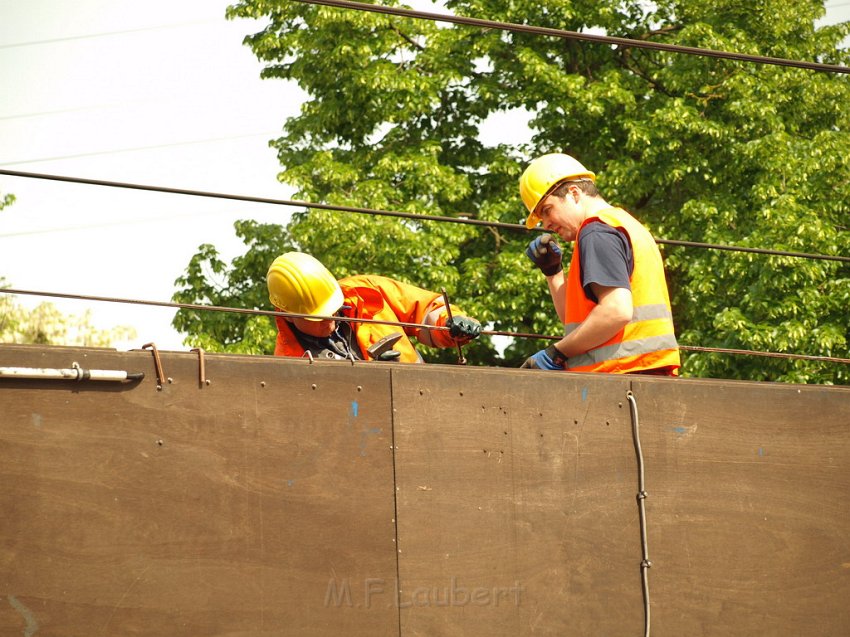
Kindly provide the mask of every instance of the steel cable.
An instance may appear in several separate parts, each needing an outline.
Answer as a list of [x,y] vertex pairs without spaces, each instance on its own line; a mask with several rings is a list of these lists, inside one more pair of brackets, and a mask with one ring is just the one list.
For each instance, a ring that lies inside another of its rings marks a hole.
[[798,68],[819,71],[842,73],[850,73],[850,67],[838,65],[721,51],[696,47],[669,44],[626,38],[583,33],[565,30],[436,13],[343,0],[292,0],[304,4],[310,4],[411,18],[451,23],[476,27],[586,41],[635,48],[641,48],[700,56]]
[[[489,227],[521,232],[531,232],[524,225],[473,219],[464,216],[452,217],[331,204],[315,203],[297,200],[280,199],[178,188],[86,178],[11,170],[0,168],[0,174],[14,177],[39,179],[98,186],[130,189],[154,192],[240,201],[254,203],[299,207],[322,210],[395,217],[421,221],[445,222]],[[850,263],[850,256],[828,255],[748,247],[655,238],[656,243],[674,246],[710,249],[818,260],[836,261]]]
[[[337,316],[319,316],[267,310],[210,305],[145,300],[41,291],[10,288],[0,288],[0,293],[12,295],[16,294],[87,301],[106,302],[165,307],[177,309],[236,313],[240,314],[290,318],[315,318],[355,323],[372,323],[389,325],[407,328],[447,331],[447,327],[397,321]],[[850,359],[822,356],[750,350],[689,346],[679,345],[680,350],[697,352],[756,356],[846,364],[850,364]],[[480,334],[484,335],[559,341],[563,337],[531,333],[491,330],[482,330]]]

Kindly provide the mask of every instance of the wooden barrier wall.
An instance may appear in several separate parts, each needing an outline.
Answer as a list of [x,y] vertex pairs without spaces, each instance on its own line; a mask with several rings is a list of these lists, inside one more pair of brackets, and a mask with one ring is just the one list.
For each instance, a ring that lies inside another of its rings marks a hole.
[[320,362],[262,357],[207,355],[202,384],[197,353],[160,353],[167,381],[158,390],[152,352],[0,345],[0,367],[82,367],[146,372],[136,383],[0,379],[0,635],[337,636],[394,636],[643,635],[637,469],[627,391],[636,398],[646,470],[652,636],[850,635],[850,390],[842,388],[377,363]]

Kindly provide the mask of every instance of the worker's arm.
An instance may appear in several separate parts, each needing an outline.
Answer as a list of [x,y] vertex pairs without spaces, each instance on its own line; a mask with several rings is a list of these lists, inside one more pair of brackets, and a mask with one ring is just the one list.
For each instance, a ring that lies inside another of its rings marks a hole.
[[563,324],[565,313],[565,295],[564,290],[565,280],[562,263],[562,252],[558,243],[551,234],[547,233],[534,238],[529,244],[526,250],[527,257],[539,268],[546,278],[551,297],[558,316]]
[[633,313],[632,292],[628,289],[617,287],[607,287],[594,283],[590,285],[599,302],[591,311],[583,322],[568,335],[555,344],[556,349],[564,356],[568,358],[582,354],[606,342],[620,332],[631,320]]
[[580,355],[606,342],[621,331],[631,320],[633,312],[632,294],[629,289],[617,287],[608,287],[593,283],[591,287],[599,302],[590,312],[585,320],[574,330],[561,340],[529,357],[521,367],[534,369],[555,370],[563,369],[566,359]]
[[558,316],[561,322],[565,322],[566,303],[565,284],[565,280],[564,271],[562,270],[555,274],[546,278],[551,297]]

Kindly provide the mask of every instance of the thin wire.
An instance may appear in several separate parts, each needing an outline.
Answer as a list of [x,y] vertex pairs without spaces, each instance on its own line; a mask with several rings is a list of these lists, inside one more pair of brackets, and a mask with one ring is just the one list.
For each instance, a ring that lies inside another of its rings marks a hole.
[[[20,171],[0,168],[0,174],[14,177],[31,178],[100,186],[131,189],[155,192],[232,200],[256,203],[299,207],[329,211],[335,211],[410,219],[420,221],[432,221],[463,224],[505,229],[513,231],[530,232],[523,224],[515,224],[474,219],[462,216],[454,217],[423,214],[301,201],[250,196],[130,183]],[[808,259],[844,262],[850,263],[850,257],[807,253],[705,243],[678,240],[654,239],[657,243],[675,246],[692,247]]]
[[639,422],[637,404],[633,393],[630,389],[627,393],[627,398],[629,403],[632,423],[633,441],[636,455],[638,474],[638,487],[637,500],[639,511],[640,532],[642,551],[642,559],[640,563],[644,605],[645,627],[644,637],[650,637],[650,601],[648,571],[652,564],[649,559],[648,548],[648,540],[646,516],[645,501],[648,495],[645,486],[645,474],[644,459],[641,446],[639,432]]
[[260,137],[272,136],[276,133],[250,133],[194,140],[190,140],[143,146],[118,148],[114,149],[73,154],[2,162],[0,166],[5,166],[46,162],[87,157],[153,150],[211,143],[215,143]]
[[691,346],[685,346],[679,345],[680,350],[702,353],[714,353],[738,355],[750,355],[763,357],[789,359],[796,360],[805,360],[835,363],[850,364],[850,359],[821,356],[759,351],[728,348],[718,348]]
[[9,288],[0,288],[0,293],[39,296],[77,300],[93,301],[165,307],[190,310],[227,312],[240,314],[268,316],[290,318],[307,318],[356,323],[371,323],[421,329],[426,328],[430,330],[447,331],[451,328],[440,326],[434,326],[416,323],[362,318],[352,318],[340,316],[326,316],[232,307],[145,300],[51,292],[25,290]]
[[837,65],[737,53],[624,38],[583,33],[566,30],[442,14],[342,0],[293,0],[300,3],[319,5],[435,21],[508,31],[611,44],[627,47],[642,48],[701,56],[800,68],[811,70],[844,73],[850,73],[850,67]]
[[[250,315],[257,315],[290,318],[310,318],[355,323],[375,323],[410,328],[449,331],[448,327],[396,321],[338,316],[320,316],[285,312],[221,306],[120,298],[6,288],[0,288],[0,293],[12,295],[16,294],[89,301],[118,303],[165,307],[190,310],[226,312]],[[810,360],[822,362],[850,364],[850,359],[808,355],[719,348],[688,346],[679,346],[680,350],[709,353],[761,356],[777,358]],[[530,338],[544,340],[560,340],[563,336],[556,336],[517,332],[489,330],[482,330],[480,334],[494,336],[503,336],[515,338]]]
[[5,49],[50,44],[70,41],[91,39],[150,31],[156,31],[160,30],[207,24],[220,24],[221,20],[211,20],[194,21],[131,29],[80,35],[34,41],[5,44],[0,45],[0,49]]

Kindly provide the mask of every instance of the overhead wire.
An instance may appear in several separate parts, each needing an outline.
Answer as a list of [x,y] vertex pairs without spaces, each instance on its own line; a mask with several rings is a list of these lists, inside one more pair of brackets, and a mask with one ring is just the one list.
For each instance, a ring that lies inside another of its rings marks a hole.
[[[100,296],[9,288],[0,288],[0,294],[39,296],[72,300],[115,303],[161,307],[186,310],[207,311],[289,318],[306,318],[355,323],[373,323],[408,328],[447,331],[449,327],[429,325],[418,323],[356,317],[332,316],[321,316],[278,311],[210,305],[136,299],[117,297]],[[850,359],[823,356],[724,348],[685,346],[679,345],[680,350],[697,352],[757,356],[797,360],[805,360],[831,363],[850,364]],[[490,330],[483,329],[480,333],[484,335],[518,338],[533,338],[543,340],[561,340],[561,336],[546,335],[530,333]]]
[[411,18],[442,22],[492,29],[615,45],[624,47],[639,48],[763,64],[793,67],[818,71],[850,74],[850,67],[839,65],[739,53],[626,38],[578,32],[566,30],[437,13],[343,0],[291,0],[304,4],[310,4]]
[[[632,47],[765,64],[769,64],[829,72],[850,73],[850,67],[705,49],[526,25],[435,13],[342,0],[292,0],[297,2],[472,26]],[[16,177],[36,178],[109,187],[114,187],[278,205],[295,206],[304,208],[483,226],[518,231],[528,231],[524,225],[474,219],[467,216],[451,217],[290,200],[259,197],[64,176],[0,169],[0,174]],[[171,307],[179,309],[227,312],[276,316],[298,317],[305,315],[241,308],[92,296],[8,289],[0,291],[9,294],[26,294],[74,299]],[[848,257],[664,239],[656,239],[656,243],[677,246],[724,250],[789,257],[850,262]],[[724,348],[680,346],[683,351],[704,352],[845,363],[850,363],[850,359]],[[484,334],[526,338],[557,339],[561,337],[525,333],[483,330]],[[434,326],[357,318],[357,322],[376,322],[400,326],[435,329]],[[117,34],[117,32],[63,38],[58,41]],[[51,41],[11,44],[0,48],[46,43]],[[36,162],[42,160],[29,160],[15,164]],[[345,321],[345,317],[325,317]]]
[[6,44],[0,44],[0,50],[6,49],[58,43],[70,41],[85,40],[120,35],[126,35],[135,33],[193,26],[208,24],[220,24],[220,20],[215,20],[209,19],[183,22],[130,29],[62,37],[25,42],[21,42]]
[[[39,179],[108,187],[121,188],[163,193],[222,199],[264,204],[278,205],[332,211],[395,217],[420,221],[431,221],[483,226],[521,232],[529,232],[525,225],[476,219],[461,215],[454,217],[360,207],[253,196],[171,187],[157,186],[51,174],[20,171],[0,168],[0,175],[15,177]],[[850,257],[839,255],[828,255],[769,249],[656,238],[656,243],[674,246],[720,250],[816,260],[834,261],[850,263]]]
[[201,139],[142,146],[122,148],[48,157],[0,162],[0,166],[5,166],[38,163],[95,156],[110,155],[128,152],[135,152],[177,147],[246,139],[254,137],[266,137],[274,133],[249,133],[243,134]]

